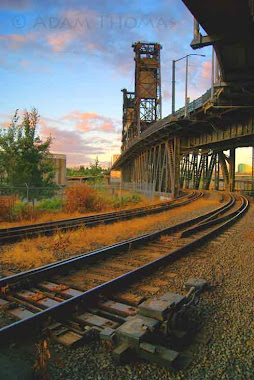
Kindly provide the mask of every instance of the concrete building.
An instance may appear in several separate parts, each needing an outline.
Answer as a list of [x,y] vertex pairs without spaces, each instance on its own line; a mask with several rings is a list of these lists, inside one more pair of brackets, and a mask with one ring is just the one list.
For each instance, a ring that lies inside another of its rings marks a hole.
[[[121,180],[121,171],[115,170],[111,170],[110,173],[110,183],[116,183],[120,184]],[[117,155],[113,155],[113,165],[116,160],[117,160],[120,155],[119,154]]]
[[66,155],[62,154],[51,153],[51,156],[52,158],[55,171],[55,177],[54,181],[57,185],[64,186],[66,185]]
[[241,164],[238,165],[238,173],[241,174],[251,174],[252,172],[252,167],[249,165],[241,163]]

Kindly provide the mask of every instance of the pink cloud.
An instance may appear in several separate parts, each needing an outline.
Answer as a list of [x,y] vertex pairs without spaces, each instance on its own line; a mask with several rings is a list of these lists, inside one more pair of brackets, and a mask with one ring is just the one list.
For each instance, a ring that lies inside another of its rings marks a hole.
[[162,92],[162,98],[163,100],[167,100],[171,98],[172,94],[171,93],[168,89],[164,89]]
[[108,133],[113,133],[118,131],[119,127],[120,121],[112,118],[103,116],[93,112],[81,112],[76,110],[62,117],[63,120],[69,120],[75,123],[75,129],[82,132],[101,131]]
[[[3,44],[3,49],[10,50],[19,50],[24,51],[25,49],[42,52],[49,55],[53,52],[56,54],[64,54],[70,52],[79,55],[86,55],[100,58],[103,53],[104,62],[112,65],[116,68],[114,75],[118,73],[123,74],[130,72],[133,65],[133,55],[131,49],[127,50],[126,45],[130,46],[130,41],[139,40],[143,38],[138,27],[133,29],[128,27],[119,28],[120,19],[118,15],[105,14],[98,9],[90,9],[81,5],[79,10],[66,10],[66,6],[56,12],[53,18],[48,15],[37,16],[29,21],[32,31],[20,35],[16,34],[0,35],[0,39]],[[121,44],[118,43],[119,33],[121,33]],[[117,55],[112,53],[117,46]],[[124,20],[128,19],[129,15],[126,14]]]
[[31,43],[33,44],[37,44],[36,40],[38,36],[37,35],[37,34],[33,32],[31,32],[24,35],[17,34],[13,34],[3,35],[5,34],[0,35],[0,40],[4,43],[6,48],[15,50],[20,48],[24,46],[26,44],[30,45]]
[[208,61],[204,62],[204,63],[202,67],[201,77],[206,80],[211,78],[211,73],[212,65],[211,61]]
[[[54,120],[43,117],[40,118],[40,135],[43,140],[51,136],[52,140],[52,144],[50,150],[55,153],[67,154],[67,162],[69,166],[82,164],[87,165],[97,156],[101,157],[105,162],[110,161],[110,155],[112,154],[112,150],[117,153],[121,146],[117,144],[110,138],[106,139],[99,135],[91,137],[89,140],[83,138],[84,135],[81,130],[67,130],[51,124],[61,122],[61,121]],[[95,115],[94,113],[90,113]]]
[[70,31],[66,31],[64,32],[51,34],[46,37],[46,40],[49,45],[55,53],[59,53],[60,52],[75,38],[74,34]]
[[5,9],[22,9],[26,8],[31,4],[31,0],[1,0],[1,7]]
[[30,62],[26,60],[22,60],[19,62],[22,67],[24,68],[28,68],[30,64]]
[[[1,128],[9,128],[11,126],[11,122],[13,118],[15,112],[12,113],[14,114],[2,113],[0,115],[0,121],[1,119],[0,124]],[[22,115],[21,111],[20,114],[21,115]]]
[[9,128],[11,126],[11,122],[9,121],[4,121],[0,123],[1,127],[4,128]]

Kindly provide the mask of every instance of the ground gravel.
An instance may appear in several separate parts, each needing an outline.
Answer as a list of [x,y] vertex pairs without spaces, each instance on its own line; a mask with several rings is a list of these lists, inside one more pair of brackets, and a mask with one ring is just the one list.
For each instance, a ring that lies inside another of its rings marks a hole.
[[162,270],[157,274],[162,278],[168,271],[178,273],[169,286],[161,288],[160,293],[168,291],[175,291],[182,292],[184,283],[189,277],[202,277],[207,279],[212,286],[210,290],[204,293],[200,303],[196,309],[195,316],[200,323],[200,334],[188,349],[194,355],[191,365],[185,371],[173,372],[153,364],[142,362],[137,362],[121,367],[115,367],[112,360],[110,348],[104,344],[98,343],[83,346],[71,351],[57,345],[51,346],[52,358],[49,370],[53,379],[193,379],[254,379],[254,326],[253,317],[254,307],[253,303],[254,277],[254,205],[250,209],[243,219],[222,235],[217,238],[214,243],[209,243],[177,262]]
[[[25,240],[14,244],[5,245],[0,248],[0,278],[24,271],[29,269],[72,257],[80,254],[84,254],[106,246],[145,234],[154,232],[161,229],[169,227],[211,211],[219,207],[221,204],[222,195],[218,193],[205,192],[204,196],[199,199],[194,201],[187,205],[160,213],[130,220],[117,222],[110,225],[103,225],[81,230],[81,239],[77,237],[77,231],[63,233],[59,243],[60,244],[56,244],[56,235]],[[96,240],[96,232],[106,237],[105,242],[101,243]],[[84,237],[86,234],[93,237],[88,246]],[[36,253],[30,261],[30,258],[35,249]],[[54,258],[53,262],[51,254],[48,257],[47,253],[52,253]],[[78,248],[76,245],[77,239],[79,240]],[[71,235],[71,240],[67,237]],[[13,257],[9,255],[13,253]],[[135,226],[135,228],[130,227]]]
[[[158,296],[168,291],[175,292],[183,292],[184,282],[191,277],[204,277],[211,285],[211,289],[203,294],[194,315],[200,326],[199,335],[188,349],[194,356],[189,367],[183,371],[175,372],[160,367],[155,364],[138,361],[125,366],[116,367],[112,361],[111,352],[111,347],[102,342],[94,342],[75,349],[69,349],[52,342],[49,347],[51,356],[48,363],[48,374],[51,379],[65,379],[69,380],[92,379],[204,379],[254,379],[254,325],[253,318],[254,306],[253,302],[254,288],[254,208],[252,204],[247,214],[236,224],[223,234],[217,237],[213,243],[208,243],[180,260],[162,269],[150,278],[150,285],[154,284],[158,278],[168,280],[168,285],[161,287]],[[23,348],[12,347],[7,354],[9,358]],[[27,363],[32,362],[32,355],[28,358],[23,349],[22,354]],[[170,279],[166,276],[169,272],[177,274]]]

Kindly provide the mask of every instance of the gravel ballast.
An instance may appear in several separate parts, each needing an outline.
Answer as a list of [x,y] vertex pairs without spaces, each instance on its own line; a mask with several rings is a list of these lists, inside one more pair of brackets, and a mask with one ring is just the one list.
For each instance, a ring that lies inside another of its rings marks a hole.
[[[166,228],[211,211],[221,206],[222,195],[219,193],[212,193],[206,192],[203,197],[194,201],[189,204],[153,215],[124,221],[116,222],[112,224],[85,228],[62,233],[58,234],[58,232],[52,236],[45,236],[37,238],[29,239],[13,244],[2,246],[0,252],[0,277],[4,277],[27,270],[81,254],[84,254],[103,247],[145,234],[154,232],[160,229]],[[88,237],[89,243],[87,243],[86,237]]]
[[[158,277],[162,278],[165,271],[174,272],[178,274],[168,287],[163,287],[157,295],[163,294],[167,291],[182,292],[184,283],[189,277],[204,277],[212,284],[212,289],[202,294],[200,303],[197,308],[197,317],[201,324],[200,339],[196,339],[189,349],[193,356],[192,362],[186,370],[175,372],[159,367],[155,364],[138,361],[122,367],[116,367],[113,363],[109,349],[105,344],[96,342],[70,351],[65,348],[55,345],[51,348],[52,352],[52,361],[49,369],[53,379],[192,379],[254,379],[254,326],[253,317],[254,307],[253,303],[254,275],[254,206],[252,205],[242,220],[216,239],[213,243],[209,243],[187,256],[158,272]],[[64,367],[58,365],[60,359]],[[55,353],[58,358],[54,364]]]
[[[200,324],[200,334],[188,349],[193,357],[190,366],[185,370],[175,372],[160,367],[155,364],[138,361],[125,366],[116,367],[112,361],[111,349],[106,343],[98,342],[92,342],[75,349],[69,349],[52,342],[49,347],[51,355],[48,364],[48,373],[52,379],[179,379],[254,379],[254,326],[253,317],[254,307],[253,303],[254,275],[254,206],[252,205],[246,215],[235,225],[211,242],[194,251],[180,260],[158,271],[150,279],[151,286],[158,278],[162,279],[166,272],[171,272],[176,274],[168,284],[162,287],[156,297],[167,292],[183,292],[184,282],[191,277],[203,277],[211,284],[211,290],[202,294],[200,302],[195,311],[196,317]],[[17,347],[9,350],[8,356],[16,355]]]

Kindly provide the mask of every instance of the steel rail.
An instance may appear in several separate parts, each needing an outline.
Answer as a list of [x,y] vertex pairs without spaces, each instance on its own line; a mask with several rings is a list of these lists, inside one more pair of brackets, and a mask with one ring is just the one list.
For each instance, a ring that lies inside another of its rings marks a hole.
[[[241,204],[239,208],[229,214],[227,214],[216,219],[213,218],[213,217],[201,222],[199,225],[192,227],[186,230],[181,233],[181,238],[185,238],[189,236],[193,233],[195,233],[206,229],[207,228],[212,226],[223,222],[231,218],[239,212],[244,205],[244,200],[245,199],[241,198]],[[233,201],[230,207],[235,204]],[[229,207],[227,208],[228,210],[229,208]],[[222,213],[217,213],[220,214]]]
[[[191,242],[163,256],[140,267],[124,274],[116,278],[106,282],[79,295],[64,301],[58,305],[48,309],[41,311],[34,315],[24,320],[21,320],[0,329],[0,334],[1,342],[8,338],[15,336],[24,334],[31,328],[35,329],[39,327],[41,322],[49,317],[57,318],[61,320],[74,312],[72,308],[80,304],[81,306],[95,298],[100,294],[111,291],[117,288],[118,292],[124,285],[129,285],[133,282],[137,282],[139,278],[152,272],[162,265],[174,261],[191,250],[204,243],[208,239],[212,238],[229,227],[234,223],[247,211],[249,204],[248,200],[245,197],[241,196],[242,201],[240,207],[230,215],[227,221],[223,221],[221,225],[211,229],[200,237],[198,237]],[[150,235],[144,235],[145,240],[150,237]],[[156,233],[161,235],[161,230]],[[207,217],[212,213],[206,213]]]
[[[115,221],[133,218],[161,212],[173,208],[179,207],[187,204],[199,198],[202,194],[193,192],[189,194],[185,194],[175,200],[148,206],[118,211],[75,218],[65,219],[51,222],[37,223],[36,224],[19,226],[0,229],[0,243],[3,244],[19,240],[25,237],[32,237],[40,235],[40,234],[47,235],[53,234],[56,230],[60,231],[74,229],[84,226],[93,226],[104,223],[105,224],[115,222]],[[181,201],[185,198],[188,198],[184,201]]]
[[226,211],[232,203],[232,197],[230,194],[230,198],[227,203],[214,210],[199,216],[166,228],[150,233],[139,236],[135,238],[128,239],[115,244],[86,253],[81,254],[76,256],[39,267],[32,269],[6,277],[0,279],[0,288],[4,288],[8,285],[9,286],[18,282],[28,282],[37,281],[45,276],[49,276],[56,272],[63,270],[64,271],[69,267],[86,263],[89,264],[99,259],[102,259],[107,256],[116,254],[120,251],[128,250],[130,246],[133,248],[146,243],[157,239],[162,235],[172,233],[184,228],[205,220],[214,214],[219,212],[223,212],[224,208]]

